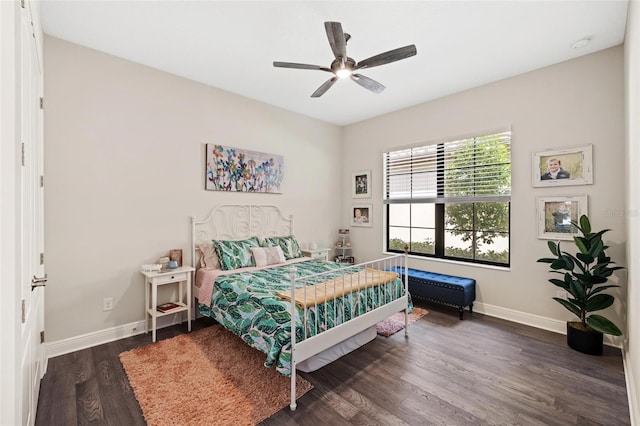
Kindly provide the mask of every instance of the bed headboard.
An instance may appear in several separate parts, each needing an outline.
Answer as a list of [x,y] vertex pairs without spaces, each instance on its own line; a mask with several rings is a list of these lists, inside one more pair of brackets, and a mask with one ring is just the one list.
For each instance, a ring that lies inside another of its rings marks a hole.
[[271,205],[219,205],[213,209],[207,218],[200,220],[193,216],[191,222],[191,240],[192,244],[191,263],[196,268],[198,247],[201,243],[215,239],[224,240],[232,240],[243,239],[255,236],[261,237],[294,235],[293,216],[285,217],[277,206]]

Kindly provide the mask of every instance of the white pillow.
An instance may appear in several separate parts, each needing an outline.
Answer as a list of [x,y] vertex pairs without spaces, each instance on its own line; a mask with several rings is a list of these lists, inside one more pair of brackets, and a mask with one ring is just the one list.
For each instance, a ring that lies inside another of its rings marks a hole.
[[286,261],[282,250],[279,246],[275,247],[252,247],[251,251],[253,255],[256,266],[265,266],[274,264],[283,263]]

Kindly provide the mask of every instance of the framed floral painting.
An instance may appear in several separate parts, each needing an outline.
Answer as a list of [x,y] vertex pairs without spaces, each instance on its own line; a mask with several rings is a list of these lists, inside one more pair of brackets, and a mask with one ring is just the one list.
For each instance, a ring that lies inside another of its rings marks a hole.
[[206,144],[206,150],[205,189],[217,191],[274,193],[282,193],[283,171],[283,157],[278,155],[228,147],[216,144]]

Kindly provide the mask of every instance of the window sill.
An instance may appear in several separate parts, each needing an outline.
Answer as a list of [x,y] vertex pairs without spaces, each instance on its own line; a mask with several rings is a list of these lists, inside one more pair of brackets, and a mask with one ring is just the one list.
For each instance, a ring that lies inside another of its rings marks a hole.
[[[451,264],[461,266],[474,267],[506,272],[510,272],[510,266],[504,266],[490,265],[478,263],[465,262],[461,261],[431,257],[427,257],[412,255],[411,254],[407,256],[411,259]],[[386,252],[386,251],[382,254],[389,255],[397,255],[397,252]]]

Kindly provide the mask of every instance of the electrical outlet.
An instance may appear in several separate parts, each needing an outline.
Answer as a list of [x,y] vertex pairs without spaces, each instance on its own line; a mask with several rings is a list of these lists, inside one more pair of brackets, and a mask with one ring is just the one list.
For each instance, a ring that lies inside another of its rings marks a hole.
[[557,290],[556,297],[562,299],[566,300],[568,299],[568,295],[566,291],[564,290]]
[[113,310],[113,298],[105,298],[103,301],[103,311]]

